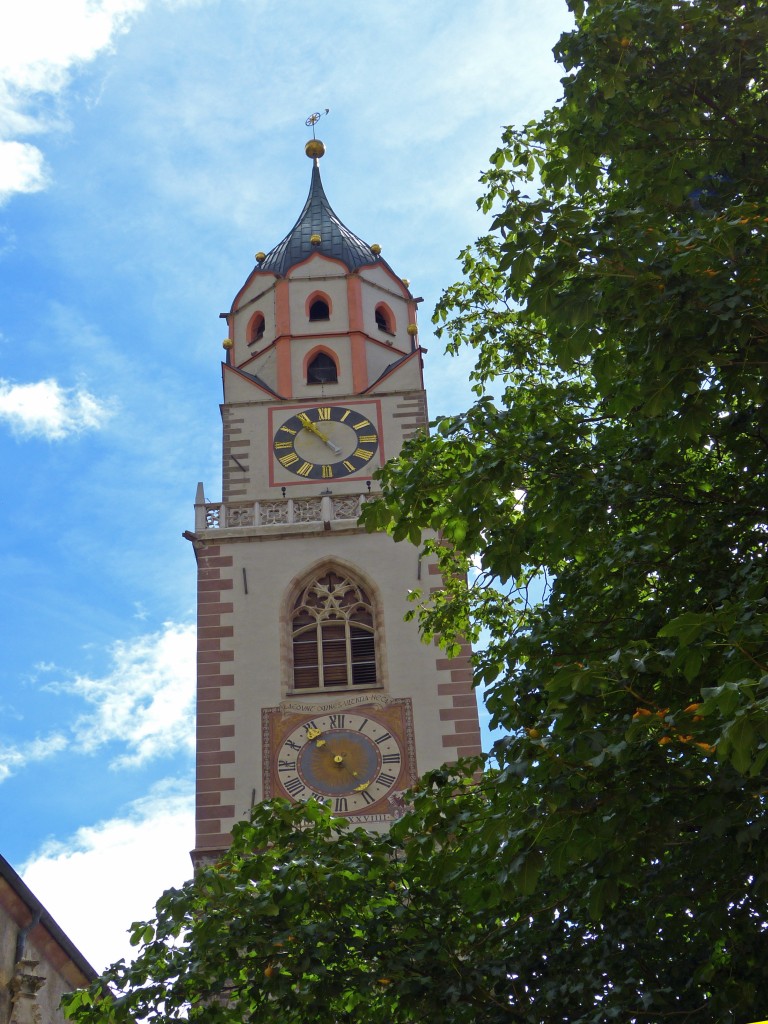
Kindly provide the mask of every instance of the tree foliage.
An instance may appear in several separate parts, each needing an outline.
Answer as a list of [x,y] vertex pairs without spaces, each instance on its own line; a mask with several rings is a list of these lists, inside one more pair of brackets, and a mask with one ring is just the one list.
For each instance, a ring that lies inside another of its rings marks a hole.
[[[510,843],[542,858],[541,895],[582,928],[581,980],[598,1002],[568,1020],[631,1018],[749,1019],[768,1005],[765,951],[768,656],[766,585],[766,468],[768,464],[767,180],[766,3],[735,0],[604,0],[572,4],[578,25],[555,49],[566,70],[564,101],[537,123],[507,131],[486,175],[483,209],[493,213],[493,232],[463,253],[464,280],[446,292],[436,314],[454,352],[464,345],[476,351],[475,404],[465,415],[440,420],[433,436],[413,443],[384,477],[387,507],[369,510],[370,522],[391,523],[397,536],[430,526],[453,544],[438,548],[451,588],[423,619],[428,632],[491,636],[476,665],[497,722],[511,733],[497,749],[510,802]],[[528,585],[536,576],[547,582],[544,601],[528,604]],[[459,582],[473,555],[481,565],[476,584],[464,589]]]
[[[750,1021],[768,1013],[767,899],[768,615],[766,569],[768,446],[768,188],[767,1],[758,0],[569,0],[577,24],[554,49],[565,70],[563,100],[534,124],[506,131],[483,179],[491,232],[462,254],[464,280],[445,291],[435,316],[452,352],[473,351],[475,402],[465,414],[439,419],[431,436],[416,439],[382,472],[383,499],[366,507],[366,524],[412,540],[432,529],[448,587],[419,608],[422,629],[450,650],[460,636],[484,640],[474,660],[494,720],[508,735],[494,747],[494,767],[474,786],[459,775],[432,773],[389,838],[344,831],[319,807],[264,806],[241,831],[230,859],[158,905],[159,923],[136,933],[146,942],[136,967],[113,969],[107,980],[131,993],[125,1004],[76,994],[69,1012],[80,1023],[129,1020],[127,1013],[163,1005],[160,1021],[188,1003],[205,1020],[410,1021],[485,1022]],[[188,943],[169,947],[168,936],[184,934]]]

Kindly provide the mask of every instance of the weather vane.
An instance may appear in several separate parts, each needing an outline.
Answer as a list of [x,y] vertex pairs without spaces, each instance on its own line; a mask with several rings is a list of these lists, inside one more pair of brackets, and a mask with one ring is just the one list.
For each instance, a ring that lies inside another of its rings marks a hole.
[[329,108],[325,108],[324,112],[314,112],[305,120],[305,125],[312,128],[313,134],[313,140],[315,137],[315,127],[322,116],[330,114]]

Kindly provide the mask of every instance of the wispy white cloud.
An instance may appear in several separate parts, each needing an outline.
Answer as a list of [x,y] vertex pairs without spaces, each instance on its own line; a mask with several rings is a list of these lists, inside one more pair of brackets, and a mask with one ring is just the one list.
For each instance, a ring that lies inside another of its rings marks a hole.
[[61,440],[70,435],[100,428],[111,414],[103,403],[83,387],[63,388],[54,378],[31,383],[19,384],[0,379],[0,418],[9,424],[14,434],[21,437],[42,437],[48,440]]
[[74,835],[62,841],[50,841],[30,857],[20,870],[24,880],[89,961],[99,970],[121,957],[131,959],[135,952],[129,944],[127,931],[133,921],[152,917],[154,904],[165,889],[182,884],[192,873],[189,855],[194,839],[194,802],[191,780],[165,779],[155,784],[148,795],[134,802],[121,816],[78,829]]
[[162,755],[194,748],[194,723],[195,631],[193,626],[166,623],[160,632],[145,635],[129,642],[117,642],[112,649],[112,664],[108,673],[100,678],[78,675],[73,681],[57,684],[60,689],[83,698],[94,709],[79,717],[73,727],[74,743],[81,751],[89,753],[109,743],[120,742],[125,749],[111,761],[114,768],[138,766]]
[[47,759],[67,748],[68,744],[67,736],[60,732],[54,732],[45,737],[40,737],[28,742],[16,745],[0,745],[0,783],[25,766],[29,764]]
[[[67,727],[24,743],[0,745],[0,783],[33,763],[45,760],[63,752],[93,754],[108,745],[118,749],[109,765],[114,769],[136,768],[160,757],[194,750],[195,626],[167,622],[160,631],[140,636],[134,640],[117,642],[111,649],[111,664],[106,674],[98,678],[81,675],[40,684],[44,691],[79,697],[89,705],[89,711],[77,715]],[[36,671],[49,673],[57,667],[51,665],[36,665]]]
[[4,125],[4,139],[0,140],[0,203],[15,193],[38,191],[46,186],[48,179],[41,150],[35,145],[12,138],[49,131],[57,122],[57,116],[46,108],[46,100],[59,95],[69,82],[72,71],[112,45],[116,35],[126,30],[132,19],[146,7],[148,0],[25,0],[25,3],[0,4],[0,124]]

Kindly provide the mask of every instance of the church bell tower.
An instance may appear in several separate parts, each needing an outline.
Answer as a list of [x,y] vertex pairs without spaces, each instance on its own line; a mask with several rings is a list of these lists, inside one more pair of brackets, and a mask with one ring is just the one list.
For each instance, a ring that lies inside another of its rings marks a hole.
[[309,194],[297,222],[285,238],[267,253],[257,253],[256,264],[226,315],[229,330],[223,365],[223,456],[221,501],[209,502],[198,484],[192,540],[198,565],[197,770],[196,863],[226,849],[231,828],[262,798],[325,799],[335,812],[371,829],[384,829],[403,812],[402,793],[430,768],[480,751],[480,733],[468,651],[449,661],[435,645],[422,644],[415,623],[404,621],[409,589],[440,587],[436,565],[413,545],[366,532],[356,523],[363,503],[378,492],[372,473],[428,423],[414,296],[381,256],[380,246],[365,243],[340,222],[325,196],[319,167],[324,145],[313,138],[305,149],[313,164]]

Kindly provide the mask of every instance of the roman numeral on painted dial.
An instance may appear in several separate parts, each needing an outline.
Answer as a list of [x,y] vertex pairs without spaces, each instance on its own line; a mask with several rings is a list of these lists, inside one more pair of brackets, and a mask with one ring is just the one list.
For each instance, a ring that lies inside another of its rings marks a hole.
[[373,715],[364,715],[346,711],[299,719],[296,725],[282,740],[275,754],[276,779],[285,796],[294,800],[306,800],[312,797],[328,800],[335,813],[350,815],[366,812],[373,807],[386,813],[390,809],[385,798],[406,787],[405,759],[398,737]]

